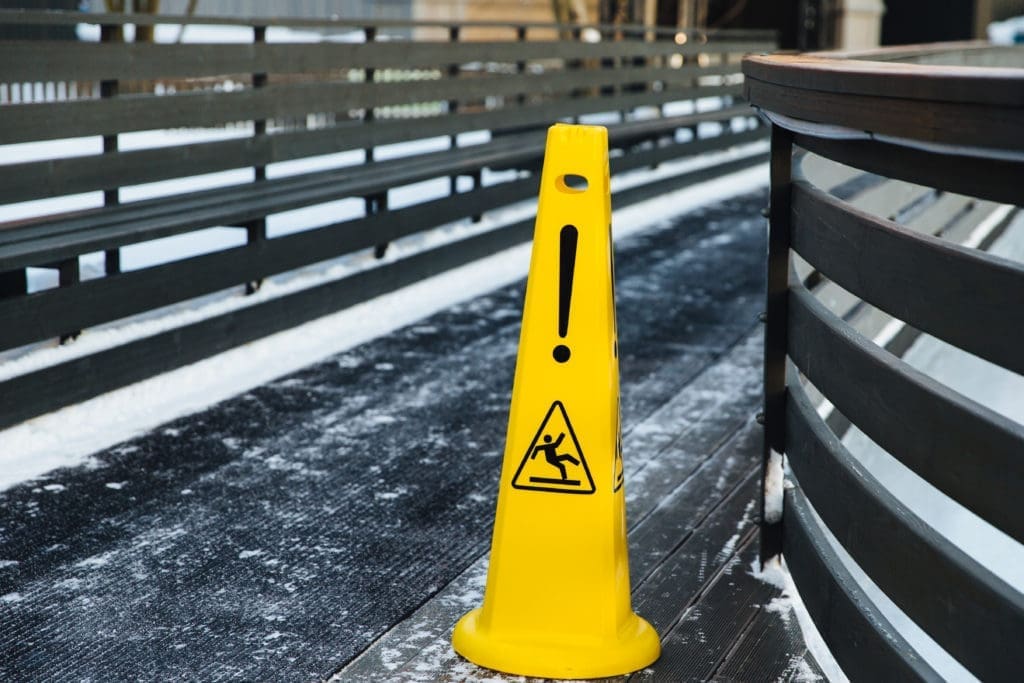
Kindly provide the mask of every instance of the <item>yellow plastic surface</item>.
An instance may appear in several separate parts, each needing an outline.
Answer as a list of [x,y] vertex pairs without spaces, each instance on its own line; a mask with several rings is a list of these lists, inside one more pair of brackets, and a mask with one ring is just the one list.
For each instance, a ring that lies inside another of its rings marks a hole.
[[[557,124],[549,129],[492,544],[484,605],[461,618],[452,634],[455,651],[480,666],[519,675],[554,678],[590,678],[623,674],[643,668],[657,660],[661,649],[656,631],[631,608],[619,415],[619,381],[613,283],[607,131],[604,127]],[[588,184],[584,191],[571,176],[583,176]]]

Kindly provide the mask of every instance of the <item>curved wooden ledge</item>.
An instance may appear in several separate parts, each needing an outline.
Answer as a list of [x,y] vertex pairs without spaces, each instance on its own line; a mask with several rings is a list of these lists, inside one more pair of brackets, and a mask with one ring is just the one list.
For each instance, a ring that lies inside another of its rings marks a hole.
[[794,118],[923,142],[1008,150],[1024,150],[1024,68],[946,66],[870,60],[872,53],[864,53],[856,59],[827,57],[820,55],[761,55],[744,58],[745,96],[755,106]]

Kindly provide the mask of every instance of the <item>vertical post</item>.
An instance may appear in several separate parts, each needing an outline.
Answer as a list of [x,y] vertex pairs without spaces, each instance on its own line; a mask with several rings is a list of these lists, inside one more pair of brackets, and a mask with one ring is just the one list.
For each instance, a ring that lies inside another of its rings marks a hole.
[[[526,42],[527,36],[527,26],[518,26],[516,29],[516,38],[518,42]],[[519,76],[525,74],[526,70],[526,61],[516,61],[516,72]],[[526,100],[526,92],[520,92],[517,96],[516,100],[518,105],[521,106],[525,104]]]
[[[68,287],[76,284],[80,282],[80,265],[78,257],[76,256],[59,262],[54,267],[58,268],[59,287]],[[59,339],[59,343],[63,345],[75,339],[81,334],[81,330],[75,330],[70,332],[62,333]]]
[[782,504],[783,484],[782,455],[785,451],[786,368],[787,349],[788,283],[790,264],[790,240],[792,165],[793,138],[790,132],[773,124],[771,137],[769,216],[764,358],[764,427],[761,514],[760,558],[762,563],[782,552]]
[[[447,71],[447,75],[450,80],[457,79],[460,73],[461,65],[457,63],[450,63]],[[456,44],[459,40],[460,36],[460,27],[453,25],[449,27],[449,40],[452,44]],[[459,102],[456,98],[448,101],[448,115],[453,116],[457,111],[459,106]],[[457,191],[457,175],[449,176],[449,187],[450,195],[455,195]],[[453,133],[450,137],[450,147],[454,150],[457,146],[457,135]]]
[[[364,212],[368,217],[387,210],[388,198],[387,189],[386,191],[364,197]],[[372,89],[375,79],[376,68],[364,68],[364,83]],[[375,42],[377,31],[376,26],[365,26],[364,31],[365,43]],[[364,125],[371,125],[375,118],[374,107],[370,106],[365,109],[363,120]],[[389,243],[385,242],[375,245],[374,252],[375,257],[379,259],[385,255]],[[364,149],[365,163],[372,163],[374,159],[374,148],[372,144]],[[372,141],[373,135],[367,137]]]
[[[266,216],[249,221],[246,225],[247,237],[247,244],[252,248],[257,248],[266,238]],[[260,139],[266,135],[266,119],[253,120],[253,138]],[[253,41],[256,46],[266,43],[266,26],[253,26]],[[267,73],[260,72],[252,74],[252,86],[256,91],[266,86],[268,79]],[[266,177],[266,165],[258,164],[253,167],[254,173],[254,182],[264,181]],[[244,292],[248,295],[258,291],[262,283],[262,279],[256,279],[246,283]],[[261,149],[261,144],[254,145],[257,150]]]
[[[377,29],[373,26],[366,26],[364,29],[364,39],[367,44],[373,43],[376,37]],[[375,77],[375,68],[364,68],[364,82],[369,88],[374,81]],[[371,106],[365,108],[363,120],[364,123],[371,123],[374,119],[375,113],[374,108]],[[374,149],[372,145],[364,148],[365,156],[365,162],[369,163],[374,161]],[[372,213],[370,203],[371,199],[366,198],[366,214]]]
[[[602,57],[600,61],[601,68],[609,74],[613,74],[616,64],[616,59],[613,57]],[[614,38],[614,31],[609,27],[604,27],[601,31],[601,38],[603,43],[611,42]],[[614,95],[617,89],[612,85],[603,85],[600,89],[600,95],[609,97]]]
[[[119,273],[121,269],[120,254],[119,248],[105,250],[104,261],[104,268],[107,275]],[[101,25],[101,43],[110,43],[123,41],[123,32],[120,26],[108,25]],[[117,97],[120,83],[116,80],[103,80],[100,84],[100,98],[106,98]],[[103,154],[116,154],[119,148],[117,133],[103,136]],[[119,187],[104,189],[103,195],[105,208],[119,205]]]
[[16,270],[0,273],[0,298],[14,297],[23,295],[28,293],[27,272],[25,268],[21,268]]

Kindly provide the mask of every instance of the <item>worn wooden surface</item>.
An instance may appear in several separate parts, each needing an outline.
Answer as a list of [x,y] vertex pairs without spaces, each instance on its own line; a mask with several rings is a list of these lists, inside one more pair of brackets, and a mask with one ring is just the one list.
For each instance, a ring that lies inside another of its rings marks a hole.
[[[447,644],[453,621],[480,599],[519,325],[522,284],[496,291],[95,456],[89,466],[63,470],[0,494],[0,592],[5,628],[0,631],[0,678],[119,678],[291,680],[336,677],[340,680],[464,680],[491,676],[456,657]],[[760,400],[760,330],[756,320],[763,298],[763,192],[695,212],[616,245],[626,466],[634,604],[660,629],[666,651],[660,662],[637,677],[646,680],[789,678],[815,671],[791,616],[778,608],[778,590],[752,576],[760,429],[753,418]]]

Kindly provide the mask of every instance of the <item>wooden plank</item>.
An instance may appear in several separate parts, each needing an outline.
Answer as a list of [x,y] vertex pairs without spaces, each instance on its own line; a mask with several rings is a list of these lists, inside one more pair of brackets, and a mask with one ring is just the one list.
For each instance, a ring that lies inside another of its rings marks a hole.
[[784,605],[770,603],[761,605],[756,615],[714,675],[716,680],[731,681],[787,681],[795,679],[806,681],[812,676],[818,676],[818,680],[826,680],[817,664],[808,650],[795,614]]
[[684,612],[680,620],[663,636],[662,655],[654,665],[632,676],[629,680],[642,681],[704,681],[712,679],[739,637],[749,626],[761,606],[777,595],[778,589],[753,577],[749,571],[757,556],[756,534],[750,532],[740,542],[737,554],[730,554],[728,560],[695,602]]
[[[787,457],[804,494],[838,541],[878,587],[938,643],[982,680],[1011,680],[1024,666],[1024,650],[1006,647],[1006,634],[1024,633],[1024,596],[942,536],[882,486],[822,423],[798,387],[791,387],[787,416]],[[983,464],[972,461],[970,468],[961,468],[961,474]],[[812,599],[820,610],[820,598]],[[1016,511],[1016,502],[1006,501]]]
[[[672,626],[701,586],[692,584],[698,577],[702,580],[728,558],[719,554],[732,537],[754,529],[756,517],[753,490],[761,428],[750,419],[750,412],[756,408],[752,401],[746,400],[731,406],[730,414],[717,419],[705,416],[700,426],[709,428],[709,435],[701,429],[686,430],[697,443],[668,448],[657,457],[659,474],[672,483],[655,508],[644,514],[632,506],[631,513],[639,522],[630,535],[630,543],[635,550],[629,559],[637,609],[662,633]],[[680,549],[699,531],[701,538],[684,549]],[[683,573],[693,576],[693,580],[681,579]]]
[[972,155],[934,152],[870,140],[838,141],[798,134],[795,139],[800,146],[845,164],[890,177],[903,179],[921,185],[1011,204],[1020,203],[1020,188],[1024,186],[1024,162],[993,158],[980,158]]
[[[757,106],[793,118],[822,123],[927,143],[988,148],[994,151],[1024,151],[1024,137],[1018,133],[1024,126],[1024,106],[1007,104],[1003,106],[978,100],[958,101],[921,101],[898,95],[887,97],[852,94],[842,94],[780,86],[760,81],[748,74],[744,82],[745,97]],[[1023,92],[1019,85],[1015,89]]]
[[[609,106],[599,99],[562,100],[552,103],[505,108],[491,111],[418,118],[414,127],[406,120],[378,120],[339,125],[320,130],[278,133],[270,135],[105,154],[30,162],[0,166],[5,181],[0,188],[0,202],[21,201],[143,183],[290,160],[305,157],[442,135],[453,135],[470,130],[513,125],[545,125],[560,118],[588,113]],[[630,135],[630,131],[650,128],[661,130],[692,125],[704,121],[722,121],[750,114],[749,108],[739,105],[695,114],[619,124],[611,128],[612,141]]]
[[379,83],[338,83],[334,82],[273,84],[260,88],[226,92],[207,90],[165,95],[127,95],[110,98],[5,106],[0,109],[0,144],[179,127],[202,127],[258,119],[279,119],[315,113],[334,112],[445,100],[470,101],[487,97],[565,93],[575,88],[610,86],[653,81],[679,86],[677,99],[686,99],[685,91],[699,75],[737,73],[736,65],[673,68],[647,67],[577,71],[558,71],[540,74],[494,75],[478,78],[451,78]]
[[[864,302],[861,298],[829,280],[824,280],[812,289],[815,295],[827,308],[870,339],[894,318]],[[952,216],[957,216],[973,203],[972,199],[959,195],[944,193],[937,196],[929,191],[917,195],[911,205],[893,209],[892,213],[899,217],[912,213],[912,218],[896,220],[907,228],[925,234],[937,235]],[[907,185],[898,181],[887,181],[876,187],[884,188],[890,184]],[[848,203],[858,207],[859,196]],[[816,270],[822,278],[827,277]],[[871,214],[876,211],[865,210]]]
[[920,657],[878,609],[856,582],[822,533],[802,492],[797,487],[785,493],[786,531],[784,538],[784,554],[788,568],[808,613],[836,661],[851,680],[942,681],[941,677]]
[[[779,55],[750,56],[744,60],[744,73],[762,84],[790,89],[794,98],[818,96],[831,100],[830,95],[864,96],[871,99],[906,100],[908,104],[904,116],[909,119],[922,110],[920,105],[923,100],[929,108],[944,103],[967,103],[995,109],[1024,107],[1024,74],[1013,68],[986,68],[926,65],[898,62],[880,62],[863,59],[830,59],[813,55]],[[857,130],[876,130],[870,126],[856,126]],[[854,96],[848,102],[859,101]],[[772,107],[767,107],[773,111],[783,111]]]
[[356,43],[297,43],[231,44],[199,43],[181,44],[8,41],[0,43],[0,82],[33,82],[118,80],[129,81],[169,78],[193,78],[257,73],[280,74],[307,74],[353,68],[429,68],[474,62],[503,63],[531,60],[626,58],[713,55],[758,52],[772,49],[772,44],[764,41],[725,40],[702,43],[695,41],[678,46],[674,41],[651,42],[634,39],[593,43],[578,41],[528,41],[461,42],[395,41]]
[[[726,491],[715,491],[719,497],[696,519],[689,513],[694,500],[701,497],[699,489],[687,490],[691,501],[687,506],[676,502],[669,506],[680,514],[678,520],[686,520],[683,529],[663,530],[664,538],[640,525],[631,532],[631,542],[648,553],[658,556],[658,562],[634,562],[631,555],[631,571],[637,572],[633,602],[635,610],[651,623],[664,639],[673,627],[698,600],[707,587],[732,558],[740,539],[752,538],[756,527],[757,469],[757,440],[748,436],[752,429],[746,426],[738,440],[743,447],[744,463],[742,480]],[[723,464],[717,456],[712,463]]]
[[[793,248],[837,284],[895,317],[974,354],[1024,375],[1024,359],[1017,337],[1024,324],[1024,266],[999,257],[916,232],[890,221],[871,216],[805,183],[795,185],[793,195]],[[868,271],[860,266],[870,262]]]
[[871,343],[825,309],[804,287],[793,285],[789,303],[789,354],[800,370],[850,420],[879,445],[927,481],[969,509],[1018,540],[1024,540],[1024,516],[1018,514],[1016,500],[1021,496],[1020,482],[1024,480],[1024,425],[1017,423],[953,391]]

